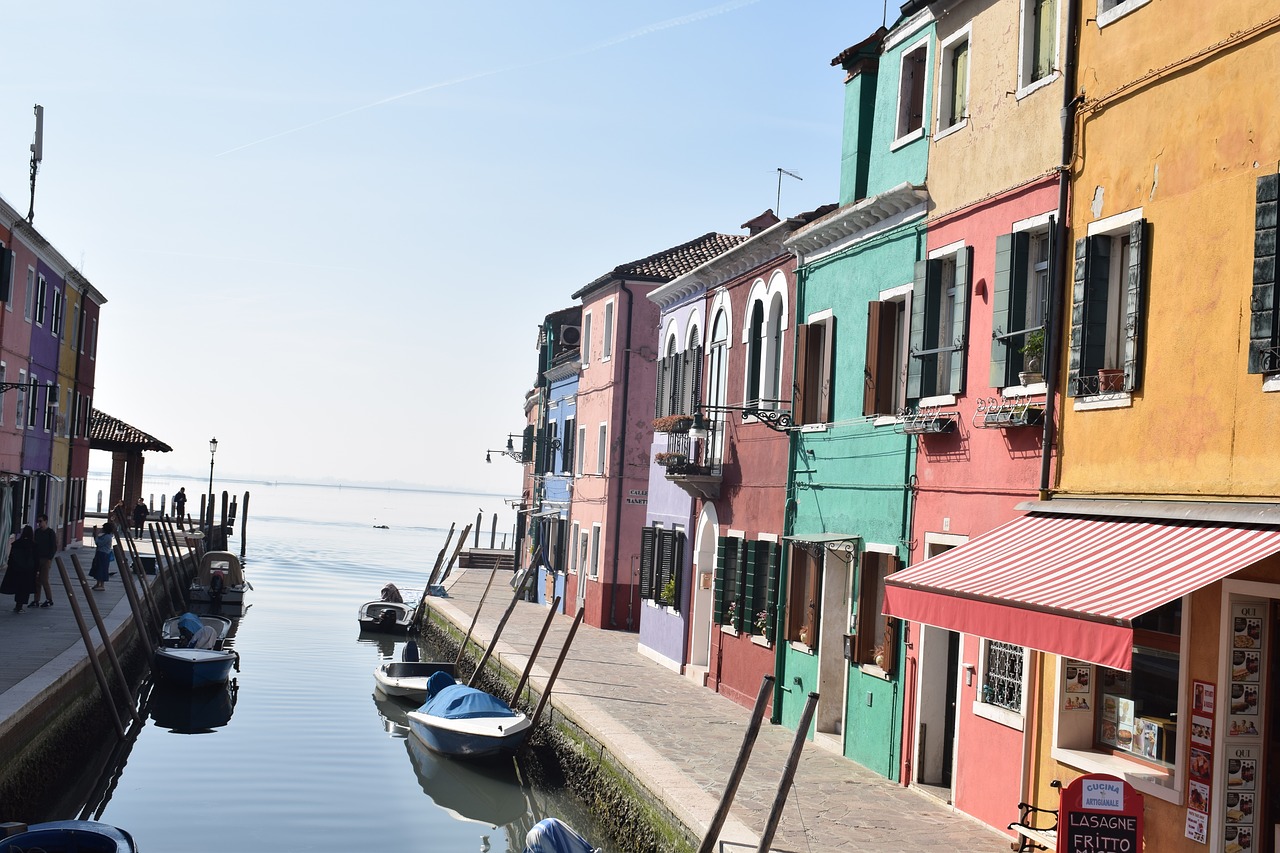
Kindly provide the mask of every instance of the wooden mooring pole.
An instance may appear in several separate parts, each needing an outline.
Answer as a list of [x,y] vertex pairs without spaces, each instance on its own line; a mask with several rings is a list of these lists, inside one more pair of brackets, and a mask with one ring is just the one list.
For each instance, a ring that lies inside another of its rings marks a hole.
[[454,663],[456,668],[459,664],[464,654],[471,635],[478,619],[479,614],[498,571],[496,565],[492,571],[481,597],[478,603],[469,627],[462,641]]
[[772,844],[794,778],[801,754],[819,699],[819,693],[810,692],[794,737],[793,742],[765,828],[756,853],[768,853]]
[[548,614],[540,633],[531,652],[525,668],[517,685],[512,695],[513,706],[518,700],[538,655],[542,645],[557,612],[561,600],[561,596],[556,596],[549,609]]
[[580,608],[575,617],[556,663],[541,696],[532,719],[532,726],[536,727],[545,706],[549,700],[554,685],[578,629],[585,615],[585,608]]
[[[102,693],[104,702],[109,711],[120,740],[125,739],[125,728],[115,704],[108,680],[96,653],[95,643],[90,633],[72,590],[69,577],[61,558],[57,558],[57,563],[80,634],[86,648],[87,655]],[[108,648],[110,648],[110,637],[103,633]]]
[[[70,558],[84,596],[98,631],[102,638],[107,656],[120,682],[123,693],[135,722],[142,722],[143,718],[137,707],[127,678],[108,633],[105,623],[89,586],[87,576],[79,562],[77,554],[69,554]],[[56,558],[65,586],[68,581],[68,574],[61,562],[61,556]],[[68,588],[68,598],[72,599],[71,590]]]
[[741,747],[722,796],[697,853],[712,853],[724,823],[728,815],[759,733],[774,681],[774,675],[765,675],[763,679]]
[[500,619],[489,645],[473,673],[468,683],[469,686],[474,686],[479,674],[490,657],[511,615],[523,592],[524,587],[532,568],[528,567],[517,578],[513,597],[507,608]]

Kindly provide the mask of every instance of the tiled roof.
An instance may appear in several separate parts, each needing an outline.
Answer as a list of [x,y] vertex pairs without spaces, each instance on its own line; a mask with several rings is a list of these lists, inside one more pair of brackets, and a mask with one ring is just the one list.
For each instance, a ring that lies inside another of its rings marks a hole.
[[92,409],[89,430],[90,445],[91,449],[108,450],[151,450],[165,452],[173,451],[170,446],[137,428],[96,409]]
[[620,265],[573,294],[574,299],[580,298],[608,282],[618,280],[642,280],[666,283],[700,266],[707,261],[738,245],[748,238],[744,235],[733,235],[710,232],[695,239],[635,261]]

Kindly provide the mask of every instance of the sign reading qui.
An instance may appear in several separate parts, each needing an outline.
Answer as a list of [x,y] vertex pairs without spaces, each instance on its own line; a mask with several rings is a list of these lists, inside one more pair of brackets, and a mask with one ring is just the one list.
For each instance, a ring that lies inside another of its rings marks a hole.
[[1078,778],[1065,788],[1061,794],[1059,825],[1062,841],[1057,850],[1073,853],[1140,853],[1143,849],[1143,797],[1130,785],[1121,779],[1107,775],[1093,774]]

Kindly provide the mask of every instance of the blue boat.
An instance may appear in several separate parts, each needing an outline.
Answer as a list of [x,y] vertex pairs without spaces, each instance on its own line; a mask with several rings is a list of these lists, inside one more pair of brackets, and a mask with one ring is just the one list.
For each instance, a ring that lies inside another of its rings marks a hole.
[[49,853],[137,853],[137,847],[132,837],[128,832],[108,824],[94,821],[65,820],[33,824],[15,834],[0,839],[0,850],[15,853],[22,851],[40,850]]
[[584,838],[565,823],[551,816],[538,822],[527,834],[525,853],[599,853],[599,848],[594,847]]
[[451,675],[440,672],[428,679],[427,700],[420,708],[407,714],[411,730],[431,751],[450,757],[474,759],[513,754],[524,742],[532,729],[532,723],[524,713],[514,710],[499,698],[480,690],[456,683]]
[[238,663],[238,654],[230,650],[158,647],[153,658],[153,671],[158,679],[174,685],[190,688],[198,688],[226,683],[232,670]]

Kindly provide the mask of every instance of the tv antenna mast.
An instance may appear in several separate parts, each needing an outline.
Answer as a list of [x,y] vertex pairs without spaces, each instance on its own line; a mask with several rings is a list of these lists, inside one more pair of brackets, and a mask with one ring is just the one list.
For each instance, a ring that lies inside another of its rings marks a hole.
[[780,199],[782,179],[783,175],[802,181],[802,177],[791,171],[779,167],[776,170],[778,174],[777,197],[775,207],[775,213],[781,220],[782,216],[780,206]]
[[43,120],[44,108],[39,104],[34,104],[34,110],[36,125],[34,140],[30,147],[31,152],[30,171],[30,205],[27,220],[30,225],[33,221],[34,211],[34,202],[36,178],[39,165],[42,160],[43,132]]

